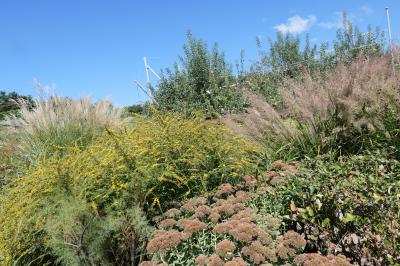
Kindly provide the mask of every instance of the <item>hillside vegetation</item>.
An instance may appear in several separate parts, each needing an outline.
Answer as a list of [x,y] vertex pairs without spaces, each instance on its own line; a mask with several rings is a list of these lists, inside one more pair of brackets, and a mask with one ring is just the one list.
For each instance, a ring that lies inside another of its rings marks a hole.
[[54,95],[39,100],[2,93],[0,139],[0,265],[211,265],[215,266],[258,265],[400,265],[400,85],[398,53],[394,51],[394,66],[385,45],[381,30],[362,32],[344,18],[344,27],[338,32],[331,49],[328,43],[312,46],[307,36],[305,46],[297,36],[278,34],[265,51],[261,42],[257,40],[261,60],[246,70],[243,51],[235,72],[216,44],[211,51],[205,42],[188,34],[188,42],[183,48],[184,54],[172,69],[166,69],[160,82],[154,89],[154,102],[119,109],[107,101],[92,102],[90,97],[76,100]]

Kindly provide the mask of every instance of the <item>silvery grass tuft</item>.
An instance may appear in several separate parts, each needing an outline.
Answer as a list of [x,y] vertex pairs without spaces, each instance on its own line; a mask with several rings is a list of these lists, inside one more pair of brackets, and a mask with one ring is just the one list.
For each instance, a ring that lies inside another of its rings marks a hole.
[[4,123],[6,128],[11,134],[15,134],[19,144],[18,148],[29,161],[36,161],[42,156],[50,156],[57,152],[62,152],[63,148],[75,146],[82,147],[88,143],[100,132],[106,127],[116,126],[122,122],[120,109],[114,107],[109,100],[103,100],[93,103],[91,97],[86,97],[76,100],[71,99],[67,97],[58,96],[54,93],[46,99],[35,99],[33,110],[26,100],[19,100],[20,112],[16,115],[9,116]]

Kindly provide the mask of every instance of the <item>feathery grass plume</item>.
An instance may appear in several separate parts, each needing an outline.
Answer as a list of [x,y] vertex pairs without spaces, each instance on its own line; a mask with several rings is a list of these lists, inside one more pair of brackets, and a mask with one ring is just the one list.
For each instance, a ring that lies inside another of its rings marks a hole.
[[250,103],[247,113],[241,114],[226,115],[222,119],[226,125],[236,133],[243,135],[256,142],[264,143],[270,154],[275,156],[272,160],[280,158],[290,159],[330,152],[345,153],[353,153],[371,146],[371,144],[387,147],[400,145],[400,130],[398,126],[400,122],[400,80],[399,75],[392,75],[392,68],[388,57],[379,57],[366,60],[361,58],[355,61],[350,65],[339,64],[333,72],[329,74],[322,73],[318,75],[305,74],[302,79],[285,79],[281,92],[286,109],[277,111],[260,96],[246,90],[244,94]]
[[285,126],[284,120],[281,118],[281,114],[274,109],[262,96],[254,92],[244,90],[243,93],[244,97],[246,98],[250,105],[246,113],[238,114],[229,114],[223,116],[222,120],[226,126],[236,133],[243,136],[256,143],[262,143],[264,140],[264,136],[269,128],[273,128],[275,132],[280,132],[290,130],[289,126]]
[[[381,57],[379,58],[372,58],[368,60],[360,59],[356,61],[349,67],[341,64],[336,68],[334,72],[326,77],[321,75],[314,78],[308,75],[305,76],[302,82],[288,79],[283,90],[285,102],[292,113],[313,124],[318,123],[317,119],[327,119],[334,114],[340,119],[343,126],[348,126],[352,124],[358,124],[361,119],[366,117],[357,117],[363,114],[366,116],[368,111],[379,112],[378,107],[383,107],[393,100],[398,102],[400,99],[400,89],[398,76],[391,75],[391,65],[387,58]],[[370,123],[379,123],[371,117]]]
[[[350,66],[338,65],[334,72],[326,76],[320,75],[316,77],[306,76],[301,82],[287,79],[282,93],[288,110],[298,125],[297,140],[292,147],[299,149],[302,154],[311,155],[333,151],[338,151],[342,153],[354,153],[374,145],[387,147],[400,145],[400,130],[398,126],[400,122],[400,80],[398,75],[393,75],[389,59],[384,57],[366,59],[361,58],[354,62]],[[291,136],[284,136],[288,140],[292,140]]]
[[121,123],[121,110],[114,107],[108,100],[103,100],[93,103],[90,97],[86,97],[76,100],[52,94],[46,99],[34,99],[35,106],[32,110],[30,102],[22,99],[17,102],[20,108],[20,115],[11,115],[5,120],[5,125],[9,132],[15,133],[18,139],[18,146],[27,158],[31,161],[36,161],[39,157],[53,154],[58,150],[66,147],[78,145],[79,146],[85,145],[91,141],[97,133],[101,132],[106,126],[113,126]]

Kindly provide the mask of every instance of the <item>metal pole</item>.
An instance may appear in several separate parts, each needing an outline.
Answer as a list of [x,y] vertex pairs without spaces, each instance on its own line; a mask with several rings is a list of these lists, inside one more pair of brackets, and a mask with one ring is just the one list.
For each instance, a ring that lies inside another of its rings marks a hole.
[[389,7],[385,7],[386,11],[387,21],[388,30],[389,38],[389,50],[391,55],[391,59],[393,75],[395,75],[394,57],[393,53],[392,40],[391,28],[389,12]]
[[161,79],[161,78],[148,64],[148,68],[160,81]]
[[146,57],[142,58],[144,59],[144,64],[146,72],[147,79],[147,83],[148,85],[150,84],[149,69],[147,61],[147,58]]

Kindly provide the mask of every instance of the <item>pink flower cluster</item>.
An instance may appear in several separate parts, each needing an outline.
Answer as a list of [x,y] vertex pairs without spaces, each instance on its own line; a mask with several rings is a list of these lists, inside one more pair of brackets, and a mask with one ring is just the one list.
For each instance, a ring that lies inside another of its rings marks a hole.
[[[288,231],[282,235],[279,231],[281,221],[280,218],[258,214],[259,209],[249,207],[250,200],[260,197],[259,189],[264,187],[267,192],[269,184],[260,184],[260,179],[250,176],[245,176],[242,184],[235,187],[229,184],[224,184],[220,186],[218,191],[207,197],[196,197],[188,200],[178,209],[171,209],[164,213],[162,221],[157,225],[161,230],[157,231],[149,242],[147,248],[148,253],[158,253],[165,258],[172,247],[177,247],[182,243],[190,245],[192,237],[201,232],[212,236],[218,240],[214,248],[214,253],[201,254],[196,257],[195,261],[196,265],[217,266],[237,266],[254,265],[265,266],[285,262],[291,263],[295,262],[301,265],[348,265],[346,259],[339,257],[326,257],[309,254],[298,255],[304,250],[306,243],[305,238],[294,231]],[[297,164],[288,164],[278,161],[273,164],[273,168],[288,173],[296,170]],[[280,173],[273,171],[273,176],[278,175],[284,177]],[[271,184],[271,179],[267,180]],[[158,264],[148,264],[149,266]]]

